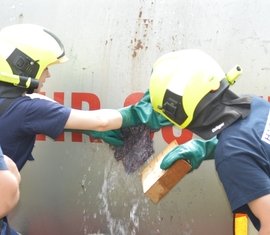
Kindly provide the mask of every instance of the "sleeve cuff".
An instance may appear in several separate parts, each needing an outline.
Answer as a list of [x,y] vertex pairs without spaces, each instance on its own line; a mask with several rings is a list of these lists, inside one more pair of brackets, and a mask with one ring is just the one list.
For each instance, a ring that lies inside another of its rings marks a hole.
[[3,153],[1,147],[0,148],[0,170],[8,170],[8,168],[5,162]]

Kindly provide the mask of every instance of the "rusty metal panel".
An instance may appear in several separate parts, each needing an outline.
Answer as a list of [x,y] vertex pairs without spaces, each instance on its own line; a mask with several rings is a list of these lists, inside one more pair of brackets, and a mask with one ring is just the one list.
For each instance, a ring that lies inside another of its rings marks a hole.
[[[161,55],[167,52],[184,48],[200,48],[211,54],[227,71],[236,64],[240,64],[245,72],[234,87],[237,92],[257,94],[268,98],[270,89],[268,79],[270,69],[269,60],[270,38],[270,18],[269,14],[270,4],[269,0],[128,0],[67,0],[1,0],[0,27],[16,23],[34,23],[44,25],[57,34],[63,42],[70,60],[65,64],[53,67],[51,71],[52,77],[43,89],[48,96],[61,101],[66,105],[92,109],[97,108],[120,108],[127,102],[135,102],[136,96],[131,95],[138,91],[143,93],[147,88],[152,63]],[[218,234],[223,235],[232,234],[232,217],[226,197],[215,172],[213,161],[204,162],[200,168],[187,176],[156,206],[143,195],[139,172],[131,175],[126,174],[121,164],[113,158],[113,153],[106,144],[90,142],[88,138],[66,134],[64,139],[54,142],[48,138],[37,141],[34,153],[36,160],[28,164],[22,171],[21,199],[20,204],[11,217],[11,222],[22,234],[55,235],[103,234],[114,235],[153,235],[157,234],[184,235]],[[159,153],[174,135],[181,143],[193,137],[188,132],[173,129],[169,131],[156,133],[154,137],[155,152]],[[83,98],[91,93],[91,101]],[[251,225],[250,234],[256,234]]]

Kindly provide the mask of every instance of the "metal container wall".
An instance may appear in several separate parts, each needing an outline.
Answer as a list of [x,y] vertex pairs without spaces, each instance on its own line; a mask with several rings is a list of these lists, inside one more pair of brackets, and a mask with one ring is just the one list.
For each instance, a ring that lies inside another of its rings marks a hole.
[[[128,0],[57,0],[2,0],[0,12],[0,27],[16,23],[33,23],[43,25],[57,34],[65,45],[67,54],[70,59],[67,63],[52,67],[51,72],[52,78],[48,79],[44,91],[48,96],[73,107],[85,109],[108,108],[119,108],[138,99],[137,91],[143,93],[148,87],[149,78],[152,63],[161,55],[167,52],[184,48],[200,48],[212,55],[223,67],[226,72],[237,63],[243,67],[244,73],[234,87],[237,92],[261,95],[267,99],[269,95],[269,83],[268,79],[270,68],[269,60],[270,38],[270,0]],[[10,216],[12,225],[24,235],[78,235],[82,234],[131,235],[190,235],[232,235],[232,216],[225,194],[216,174],[213,161],[204,162],[199,169],[185,177],[159,204],[155,205],[143,195],[140,172],[128,175],[124,171],[122,164],[114,159],[112,150],[106,144],[90,142],[88,137],[65,134],[64,138],[55,141],[40,137],[35,146],[34,153],[36,160],[28,163],[22,171],[21,198],[18,208]],[[159,132],[154,135],[155,152],[159,153],[174,136],[182,143],[192,137],[189,132],[173,129],[166,132]],[[251,225],[249,234],[256,234]]]

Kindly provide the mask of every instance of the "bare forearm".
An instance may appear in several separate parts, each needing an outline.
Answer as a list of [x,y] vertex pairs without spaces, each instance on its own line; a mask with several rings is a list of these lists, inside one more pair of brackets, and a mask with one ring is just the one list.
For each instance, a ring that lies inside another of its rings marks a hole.
[[18,182],[18,184],[20,184],[21,178],[21,176],[15,163],[12,159],[5,155],[4,154],[4,159],[8,168],[8,169],[13,176],[15,177]]
[[[122,117],[120,113],[117,109],[106,109],[92,110],[88,111],[84,110],[72,109],[69,118],[66,123],[65,128],[66,129],[83,130],[87,130],[104,131],[118,129],[122,126]],[[34,93],[30,95],[27,95],[32,98],[32,99],[37,98],[49,100],[53,102],[55,102],[55,101],[43,95],[35,93]]]
[[20,194],[19,183],[20,185],[21,178],[20,174],[15,164],[11,159],[4,155],[4,159],[6,163],[8,169],[0,171],[0,189],[1,187],[0,194],[1,201],[0,206],[0,218],[8,214],[17,204],[19,200]]
[[0,189],[1,187],[0,196],[1,200],[0,207],[0,217],[4,217],[6,215],[13,209],[14,209],[18,202],[20,196],[19,183],[15,175],[10,172],[9,170],[4,170],[6,171],[0,171]]
[[70,116],[65,126],[66,130],[67,129],[90,130],[103,131],[115,129],[119,129],[121,127],[122,123],[122,117],[119,111],[118,110],[108,109],[103,109],[91,111],[87,111],[72,109]]

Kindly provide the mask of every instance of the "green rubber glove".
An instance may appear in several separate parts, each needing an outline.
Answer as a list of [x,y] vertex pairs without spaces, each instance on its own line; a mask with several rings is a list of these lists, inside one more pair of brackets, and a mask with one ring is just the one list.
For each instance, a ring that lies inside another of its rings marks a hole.
[[153,110],[150,99],[149,90],[147,90],[143,97],[139,102],[134,105],[133,105],[120,109],[119,110],[121,114],[123,119],[122,128],[127,127],[135,126],[139,125],[144,124],[150,128],[152,130],[158,130],[162,127],[167,126],[172,126],[173,124],[164,117],[158,113]]
[[87,130],[81,131],[82,133],[97,139],[101,139],[105,142],[111,145],[116,146],[122,146],[123,144],[123,139],[122,134],[120,129],[116,129],[118,130],[101,131],[97,131]]
[[65,129],[65,132],[73,132],[82,133],[86,135],[90,136],[96,139],[101,139],[105,142],[111,145],[116,146],[121,146],[124,144],[123,139],[123,137],[120,129],[107,131],[101,131],[83,130],[75,130]]
[[173,149],[167,154],[164,157],[160,165],[160,168],[164,170],[168,169],[175,161],[182,159],[187,160],[191,165],[191,171],[198,168],[204,159],[205,160],[212,159],[214,158],[214,154],[215,148],[218,142],[217,138],[213,137],[212,139],[208,140],[195,139],[191,140],[184,144],[177,146]]

